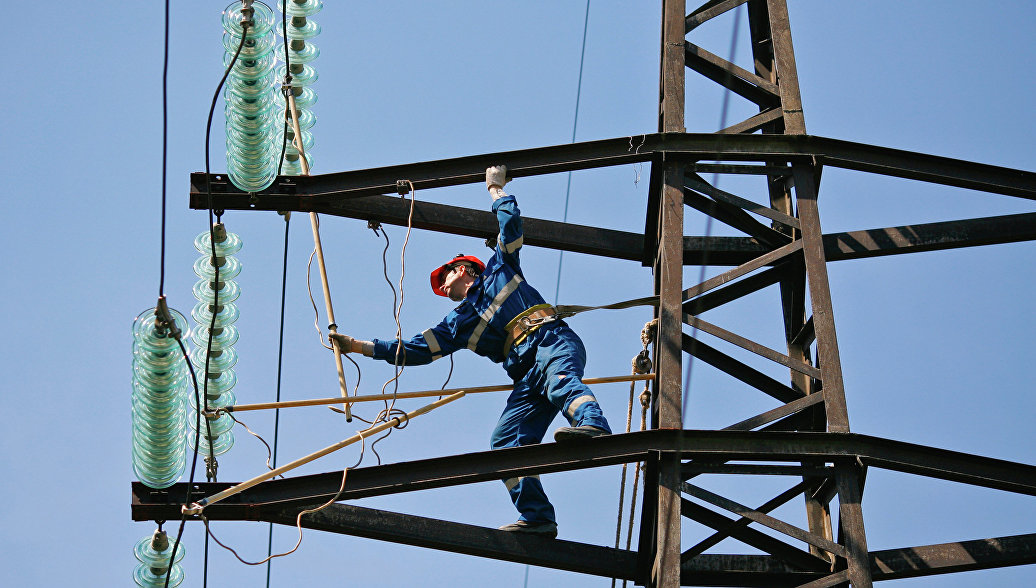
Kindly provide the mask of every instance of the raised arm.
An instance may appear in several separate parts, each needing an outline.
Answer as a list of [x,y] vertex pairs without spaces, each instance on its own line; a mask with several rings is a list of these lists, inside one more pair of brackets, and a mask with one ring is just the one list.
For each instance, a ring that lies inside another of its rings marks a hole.
[[492,211],[496,214],[499,225],[499,233],[497,237],[497,254],[501,256],[501,260],[512,267],[515,271],[520,273],[519,251],[523,243],[523,228],[520,213],[515,198],[505,193],[503,187],[507,182],[507,168],[503,166],[495,166],[486,169],[486,178],[487,188],[493,199]]

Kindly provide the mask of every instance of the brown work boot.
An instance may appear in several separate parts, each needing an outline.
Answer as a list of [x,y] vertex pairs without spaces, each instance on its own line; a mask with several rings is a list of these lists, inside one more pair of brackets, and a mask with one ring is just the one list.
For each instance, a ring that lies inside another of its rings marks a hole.
[[556,442],[565,442],[582,439],[586,439],[609,434],[606,430],[590,425],[583,425],[575,427],[562,427],[556,430],[554,434],[554,438]]
[[552,538],[556,538],[557,534],[557,524],[549,521],[541,521],[537,522],[529,521],[519,520],[514,523],[509,524],[499,527],[499,530],[513,532],[540,535]]

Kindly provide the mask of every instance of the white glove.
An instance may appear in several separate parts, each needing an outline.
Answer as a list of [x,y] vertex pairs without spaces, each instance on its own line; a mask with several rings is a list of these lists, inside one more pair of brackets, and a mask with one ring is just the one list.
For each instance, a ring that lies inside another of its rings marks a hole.
[[486,179],[487,189],[492,190],[493,187],[503,188],[507,182],[507,174],[508,170],[506,166],[500,165],[502,166],[493,166],[486,169]]
[[338,333],[329,333],[329,340],[333,343],[337,342],[339,350],[341,354],[352,353],[360,353],[369,357],[373,356],[373,342],[357,340],[350,336]]

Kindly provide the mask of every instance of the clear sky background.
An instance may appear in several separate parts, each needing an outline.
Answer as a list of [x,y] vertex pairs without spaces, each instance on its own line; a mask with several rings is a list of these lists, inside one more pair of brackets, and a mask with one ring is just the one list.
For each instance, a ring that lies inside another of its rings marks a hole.
[[[0,343],[7,411],[0,437],[0,560],[6,586],[131,585],[132,545],[155,526],[129,520],[131,320],[157,300],[160,262],[162,11],[160,3],[25,3],[2,39],[6,91],[2,99],[0,155],[6,164],[0,237],[4,258],[2,310],[7,334]],[[314,174],[566,143],[572,138],[585,5],[584,1],[458,1],[329,2],[314,19],[321,24]],[[856,432],[1032,464],[1032,331],[1033,242],[829,264],[851,427]],[[789,9],[808,133],[1034,171],[1031,57],[1036,24],[1031,2],[832,2],[791,0]],[[193,307],[193,238],[207,227],[207,214],[188,209],[188,174],[204,169],[205,114],[222,71],[221,2],[187,1],[172,3],[169,75],[168,219],[165,294],[184,315]],[[660,2],[599,1],[591,4],[576,140],[580,142],[656,131]],[[1033,532],[1033,498],[871,469],[863,502],[869,548],[875,550]],[[523,586],[526,566],[307,530],[299,552],[273,562],[272,586]],[[1033,211],[1030,201],[828,168],[824,173],[819,206],[825,233]],[[284,220],[272,212],[227,212],[223,221],[244,240],[237,398],[242,402],[270,401],[275,392]],[[393,336],[392,295],[383,276],[382,241],[360,220],[323,217],[322,234],[340,331],[362,338]],[[319,341],[306,291],[306,260],[314,244],[305,214],[291,218],[282,394],[286,400],[337,395],[334,362]],[[376,446],[383,462],[484,451],[505,397],[487,393],[460,401],[415,421]],[[405,228],[389,227],[388,273],[395,284],[405,268],[402,328],[410,336],[436,323],[452,306],[428,291],[426,272],[457,252],[488,256],[481,240],[413,231],[401,266]],[[619,469],[607,468],[544,476],[565,539],[611,546],[615,533]],[[642,232],[649,166],[594,170],[572,174],[569,222]],[[516,514],[499,482],[361,500],[360,505],[492,527],[513,521]],[[601,305],[651,293],[650,271],[636,263],[565,254],[558,302]],[[569,321],[587,343],[587,376],[626,375],[649,309],[589,313]],[[688,428],[718,428],[776,406],[773,401],[696,362],[687,410]],[[281,412],[280,464],[350,436],[357,427],[323,407]],[[771,288],[704,318],[777,349],[782,348],[777,290]],[[527,217],[562,220],[567,176],[519,178],[509,186]],[[1026,566],[897,582],[903,586],[1031,585],[1036,568]],[[722,92],[688,73],[687,129],[708,133],[719,128]],[[263,471],[266,450],[238,427],[236,446],[220,460],[220,481],[244,480]],[[264,586],[266,568],[246,566],[212,543],[207,576],[213,586]],[[217,521],[213,532],[251,561],[266,556],[267,524]],[[702,483],[742,503],[757,504],[790,482],[711,477]],[[550,302],[555,298],[559,254],[527,246],[522,254],[526,274]],[[450,387],[506,383],[502,369],[472,354],[457,354]],[[417,199],[483,209],[491,203],[482,185],[417,192]],[[191,523],[184,534],[186,586],[202,585],[203,528]],[[442,387],[450,367],[445,360],[404,371],[400,391]],[[729,14],[691,34],[690,41],[727,56],[733,20]],[[628,386],[620,384],[595,388],[614,430],[624,427]],[[531,568],[528,585],[605,586],[608,579]],[[361,359],[361,393],[378,393],[392,368]],[[296,474],[341,470],[361,457],[351,448],[300,469]],[[225,171],[221,101],[212,133],[212,171]],[[273,414],[241,415],[255,431],[272,441]],[[295,542],[294,528],[276,528],[275,549],[283,552]],[[776,513],[794,524],[805,525],[800,500]],[[734,97],[728,123],[746,118],[753,108]],[[737,63],[751,69],[745,18]],[[763,186],[721,185],[760,200]],[[708,532],[684,520],[686,544]],[[704,224],[689,211],[687,233],[700,235]],[[751,359],[757,368],[784,380],[787,372]],[[748,552],[738,544],[723,543],[714,552]],[[695,283],[699,269],[690,267],[684,281]],[[362,464],[378,463],[369,449]],[[399,402],[410,411],[422,401]]]

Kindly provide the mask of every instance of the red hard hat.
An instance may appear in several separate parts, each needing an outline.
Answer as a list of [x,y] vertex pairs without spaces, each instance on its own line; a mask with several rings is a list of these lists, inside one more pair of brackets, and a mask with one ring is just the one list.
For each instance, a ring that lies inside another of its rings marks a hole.
[[441,296],[447,296],[439,289],[442,284],[443,278],[443,274],[451,269],[457,262],[465,261],[470,263],[477,267],[479,274],[485,270],[485,265],[481,260],[474,256],[459,254],[446,263],[432,271],[430,275],[430,279],[431,287],[434,293]]

